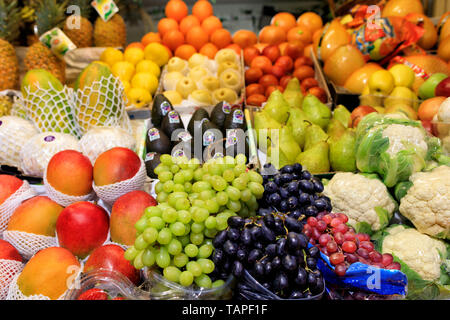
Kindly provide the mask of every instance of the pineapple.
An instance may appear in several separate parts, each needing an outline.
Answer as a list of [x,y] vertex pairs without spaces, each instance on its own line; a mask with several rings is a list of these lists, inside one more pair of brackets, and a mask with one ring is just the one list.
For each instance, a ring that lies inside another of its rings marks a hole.
[[96,47],[121,47],[125,48],[126,44],[126,25],[122,17],[117,13],[106,23],[101,17],[98,17],[95,23],[94,30],[94,41]]
[[0,96],[0,117],[8,115],[10,115],[11,110],[13,105],[13,101],[12,100],[9,96],[3,95],[4,96]]
[[19,37],[20,33],[19,29],[20,25],[20,10],[17,6],[17,0],[11,1],[0,0],[0,79],[0,91],[7,89],[16,89],[19,81],[19,65],[15,50],[12,43]]
[[[40,42],[36,42],[31,45],[27,51],[24,59],[24,63],[27,71],[34,69],[44,69],[49,71],[63,83],[65,82],[65,62],[54,55],[50,49]],[[60,27],[65,19],[65,14],[66,0],[61,5],[55,0],[41,0],[39,8],[36,12],[36,23],[38,34],[39,36],[55,27]]]
[[71,0],[70,4],[79,6],[81,10],[80,15],[81,13],[80,22],[81,24],[79,29],[69,29],[68,23],[72,17],[68,17],[66,20],[63,31],[72,41],[78,48],[88,47],[92,47],[93,43],[93,27],[89,19],[90,14],[91,10],[90,0],[79,0],[75,1]]

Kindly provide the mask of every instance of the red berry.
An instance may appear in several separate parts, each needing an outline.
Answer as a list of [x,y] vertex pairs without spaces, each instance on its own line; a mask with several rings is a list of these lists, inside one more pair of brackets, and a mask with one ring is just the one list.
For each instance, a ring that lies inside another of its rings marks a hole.
[[325,215],[322,219],[327,225],[330,224],[330,223],[332,219],[332,218],[330,214],[326,214],[328,215]]
[[316,227],[317,226],[317,222],[318,222],[316,218],[314,217],[309,217],[307,220],[307,224],[308,224],[313,227]]
[[382,268],[383,268],[385,267],[381,264],[383,263],[377,262],[373,262],[371,265],[375,267]]
[[338,232],[334,234],[334,239],[338,245],[342,245],[345,239],[344,240],[344,235],[342,233]]
[[327,224],[323,221],[318,221],[316,228],[321,232],[325,231],[327,227]]
[[313,239],[318,240],[321,234],[316,228],[313,228],[313,230],[311,236]]
[[343,264],[336,265],[335,268],[335,273],[339,276],[345,276],[347,268],[345,264],[341,263]]
[[386,269],[390,269],[401,270],[401,266],[400,263],[396,262],[394,262],[392,263],[386,267]]
[[328,234],[322,234],[319,238],[318,240],[321,246],[326,246],[329,241],[331,240],[331,236]]
[[345,241],[342,245],[342,250],[348,253],[354,253],[356,251],[357,247],[355,243],[356,242],[350,241]]
[[346,253],[344,254],[346,259],[346,261],[351,264],[352,264],[359,261],[358,256],[354,254],[350,253]]
[[333,218],[330,223],[330,224],[332,227],[336,227],[341,224],[342,224],[342,220],[338,218]]
[[360,257],[364,259],[368,259],[369,257],[369,253],[366,249],[362,248],[358,248],[356,251],[356,252]]
[[329,253],[333,253],[337,251],[337,245],[334,241],[330,241],[326,246],[327,250]]
[[338,213],[338,218],[341,219],[341,220],[344,224],[348,222],[348,218],[347,215],[346,215],[343,213]]
[[375,263],[381,263],[382,259],[382,255],[379,252],[375,251],[371,251],[370,253],[369,251],[369,258]]
[[309,243],[312,243],[310,244],[315,245],[316,244],[316,240],[312,238],[310,238]]
[[366,234],[359,233],[355,236],[359,239],[360,242],[365,241],[370,241],[370,236]]
[[345,258],[345,257],[342,253],[338,252],[331,254],[329,258],[331,264],[336,265],[344,262]]
[[337,232],[340,232],[344,234],[345,233],[348,231],[349,227],[343,223],[339,225],[334,228],[334,230],[335,228]]
[[367,250],[368,252],[372,252],[374,249],[374,244],[372,242],[368,241],[362,241],[361,243],[360,241],[359,248],[363,248]]
[[384,267],[388,266],[389,265],[393,262],[393,256],[391,254],[387,253],[386,253],[382,255],[382,263]]
[[356,237],[354,233],[350,231],[346,232],[344,235],[344,239],[347,241],[355,241]]

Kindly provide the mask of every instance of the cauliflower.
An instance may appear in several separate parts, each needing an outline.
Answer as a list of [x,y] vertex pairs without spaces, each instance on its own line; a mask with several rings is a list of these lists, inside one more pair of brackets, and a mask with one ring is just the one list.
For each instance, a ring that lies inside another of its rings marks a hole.
[[388,229],[388,235],[384,237],[382,245],[382,253],[389,253],[400,259],[403,263],[416,272],[422,279],[431,281],[436,280],[441,276],[441,265],[445,263],[446,247],[443,241],[437,240],[430,237],[419,232],[413,228],[409,228],[400,225]]
[[392,156],[396,156],[398,152],[410,146],[414,146],[418,149],[421,154],[425,155],[428,150],[428,146],[425,141],[426,135],[425,131],[422,130],[417,127],[406,126],[399,124],[393,124],[388,126],[384,129],[382,134],[383,138],[389,138],[390,143],[388,149],[385,151]]
[[441,104],[439,108],[437,113],[437,117],[438,121],[445,122],[450,122],[450,98],[446,98]]
[[369,178],[361,174],[356,174],[348,172],[341,172],[335,174],[325,187],[324,194],[330,198],[334,212],[341,212],[347,215],[349,219],[349,223],[358,230],[365,224],[369,225],[372,231],[376,231],[381,229],[386,226],[393,213],[396,208],[397,204],[390,195],[386,187],[380,180]]
[[446,166],[440,166],[429,172],[424,172],[416,173],[410,177],[412,185],[405,195],[401,200],[399,209],[401,214],[408,218],[420,232],[439,238],[450,238],[450,167]]

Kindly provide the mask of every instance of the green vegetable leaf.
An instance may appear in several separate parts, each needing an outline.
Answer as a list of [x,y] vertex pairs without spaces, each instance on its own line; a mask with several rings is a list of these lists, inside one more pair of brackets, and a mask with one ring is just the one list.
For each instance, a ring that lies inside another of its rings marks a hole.
[[380,224],[380,229],[381,229],[385,228],[388,224],[391,217],[391,216],[388,211],[384,208],[380,207],[375,207],[374,209],[377,214],[379,218]]
[[369,235],[372,235],[373,233],[373,231],[370,224],[364,221],[363,221],[356,223],[355,229],[356,233],[365,233]]
[[401,182],[395,186],[395,192],[394,190],[395,198],[400,202],[402,198],[406,195],[408,191],[413,185],[414,184],[410,181],[403,181],[405,182]]

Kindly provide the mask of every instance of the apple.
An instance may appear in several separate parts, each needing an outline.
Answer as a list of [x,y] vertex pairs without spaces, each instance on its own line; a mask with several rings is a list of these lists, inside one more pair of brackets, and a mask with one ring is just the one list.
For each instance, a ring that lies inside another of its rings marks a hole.
[[447,74],[439,73],[433,73],[419,88],[418,94],[421,99],[424,100],[435,97],[436,96],[435,91],[438,84],[449,76],[445,75]]
[[388,97],[385,98],[384,103],[385,108],[388,108],[395,105],[400,104],[405,104],[411,107],[413,107],[414,103],[414,99],[412,90],[407,87],[400,86],[396,86],[393,90]]
[[286,75],[284,68],[282,66],[278,65],[274,65],[273,67],[272,65],[272,72],[271,70],[272,75],[273,75],[279,79]]
[[431,120],[421,120],[422,125],[427,132],[431,135],[433,135],[433,130]]
[[391,93],[394,88],[395,84],[394,83],[394,78],[390,72],[386,70],[378,70],[371,75],[369,79],[368,84],[370,91],[371,94],[381,94],[387,96]]
[[13,260],[17,261],[22,262],[22,258],[20,254],[16,248],[8,242],[4,240],[0,239],[0,259],[7,260]]
[[286,75],[282,77],[279,81],[279,85],[283,87],[283,88],[287,88],[286,87],[288,83],[293,77],[292,75]]
[[314,87],[318,87],[319,83],[318,82],[315,78],[312,77],[304,79],[301,83],[301,86],[307,91],[309,89]]
[[253,59],[258,56],[260,55],[260,50],[255,47],[248,47],[243,50],[244,57],[244,61],[247,66],[250,66]]
[[435,95],[437,96],[450,97],[450,77],[448,77],[440,82],[436,87],[435,91]]
[[116,271],[122,274],[127,277],[130,281],[136,285],[140,282],[140,274],[138,270],[124,257],[125,250],[121,247],[117,245],[113,244],[108,244],[97,248],[91,253],[84,267],[84,271],[87,272],[98,269],[103,269]]
[[56,223],[56,228],[58,239],[60,246],[67,249],[80,258],[85,258],[96,248],[100,246],[107,240],[109,228],[109,217],[107,212],[101,207],[90,202],[82,201],[70,205],[61,212]]
[[429,98],[421,103],[418,110],[418,115],[419,119],[424,120],[429,120],[431,121],[438,111],[440,106],[442,103],[446,98],[447,97],[442,97],[438,96],[438,97]]
[[414,120],[418,120],[417,112],[410,106],[406,104],[396,104],[385,108],[385,114],[399,113],[405,115],[410,119]]
[[270,59],[273,64],[281,55],[280,49],[279,49],[278,45],[268,45],[263,49],[262,54]]
[[287,43],[284,51],[284,55],[291,57],[294,60],[298,59],[299,57],[303,56],[304,50],[303,43],[300,41],[292,41]]
[[325,90],[322,88],[317,86],[311,88],[306,91],[306,94],[311,94],[317,97],[322,103],[326,103],[327,101],[327,96]]
[[377,110],[370,106],[362,105],[363,106],[359,106],[352,111],[351,116],[351,123],[352,123],[351,127],[356,128],[359,122],[368,114],[375,112],[377,112]]
[[394,83],[397,88],[399,86],[404,87],[411,88],[414,82],[415,78],[415,74],[413,70],[408,66],[404,64],[395,64],[388,70],[392,75],[394,79]]
[[284,69],[287,74],[289,72],[293,69],[294,65],[293,59],[287,56],[281,56],[276,60],[275,65],[279,65],[280,66]]

